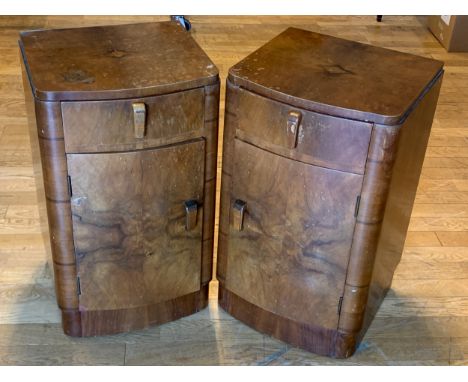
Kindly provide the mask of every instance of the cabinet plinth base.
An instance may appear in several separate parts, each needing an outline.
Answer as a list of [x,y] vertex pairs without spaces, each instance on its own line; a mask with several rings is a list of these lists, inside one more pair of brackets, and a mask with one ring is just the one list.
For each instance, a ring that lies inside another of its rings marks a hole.
[[151,305],[127,309],[99,311],[78,311],[62,310],[63,326],[65,334],[75,337],[80,337],[108,335],[142,329],[155,325],[166,323],[195,313],[205,308],[208,303],[208,284],[205,284],[199,291],[171,300]]
[[221,283],[219,286],[219,303],[222,308],[231,315],[254,329],[295,346],[314,353],[335,358],[346,358],[351,356],[356,350],[356,340],[354,335],[320,327],[297,322],[277,315],[252,304],[226,289]]

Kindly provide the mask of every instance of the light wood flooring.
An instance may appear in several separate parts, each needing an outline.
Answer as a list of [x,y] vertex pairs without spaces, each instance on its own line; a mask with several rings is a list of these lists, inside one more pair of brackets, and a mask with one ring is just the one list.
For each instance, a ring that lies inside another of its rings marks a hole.
[[191,17],[194,37],[219,68],[222,82],[220,126],[222,130],[224,103],[224,82],[228,68],[289,26],[293,26],[442,60],[446,62],[446,71],[402,260],[397,269],[391,290],[356,355],[347,360],[333,360],[308,353],[256,332],[229,316],[216,305],[216,282],[212,282],[210,307],[198,314],[167,324],[133,333],[98,338],[76,339],[65,336],[61,330],[59,311],[55,301],[51,260],[45,254],[41,240],[17,45],[17,37],[20,30],[134,22],[146,20],[167,20],[168,17],[42,17],[0,17],[0,365],[63,365],[218,365],[299,365],[372,364],[410,365],[431,364],[444,365],[468,364],[468,53],[446,53],[426,27],[424,18],[385,16],[381,24],[372,17]]

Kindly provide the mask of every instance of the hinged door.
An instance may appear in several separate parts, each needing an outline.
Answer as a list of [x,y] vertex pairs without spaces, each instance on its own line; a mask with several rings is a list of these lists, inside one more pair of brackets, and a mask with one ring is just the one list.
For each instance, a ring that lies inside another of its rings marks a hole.
[[71,205],[73,217],[73,232],[78,275],[80,284],[80,310],[107,310],[122,309],[152,304],[173,299],[199,290],[200,283],[203,210],[201,203],[203,198],[204,165],[205,147],[204,140],[199,140],[157,149],[118,153],[84,154],[67,154],[71,191]]
[[277,155],[236,139],[235,144],[235,161],[233,173],[230,216],[230,223],[226,288],[242,298],[266,310],[295,321],[336,329],[338,322],[338,305],[343,291],[355,221],[356,200],[361,191],[362,181],[361,175],[332,170],[307,164]]

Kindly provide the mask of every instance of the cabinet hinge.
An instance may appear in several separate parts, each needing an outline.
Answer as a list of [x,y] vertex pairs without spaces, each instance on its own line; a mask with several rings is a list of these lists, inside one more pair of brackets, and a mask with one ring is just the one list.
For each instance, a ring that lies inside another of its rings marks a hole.
[[343,301],[343,296],[341,296],[338,303],[338,315],[340,315]]
[[355,209],[354,216],[357,217],[358,215],[360,204],[361,199],[361,195],[358,195],[356,199]]
[[77,280],[77,294],[80,295],[81,295],[81,287],[80,278],[78,275]]
[[68,174],[67,178],[68,190],[69,196],[71,199],[72,195],[72,189],[71,178]]

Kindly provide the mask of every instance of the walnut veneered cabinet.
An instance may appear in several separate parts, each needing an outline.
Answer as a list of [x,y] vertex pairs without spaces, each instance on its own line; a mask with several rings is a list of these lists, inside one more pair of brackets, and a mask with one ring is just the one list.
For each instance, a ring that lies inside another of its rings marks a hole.
[[217,69],[188,33],[174,22],[23,32],[20,37],[24,84],[30,125],[30,133],[40,206],[46,206],[50,240],[58,304],[62,311],[64,332],[75,337],[121,332],[171,320],[193,313],[206,306],[208,287],[212,274],[212,258],[216,172],[219,81]]
[[391,284],[393,273],[400,259],[443,75],[443,64],[438,61],[297,29],[291,27],[230,69],[227,81],[218,262],[217,274],[220,284],[219,304],[229,313],[256,329],[313,352],[335,357],[348,357],[354,352]]

